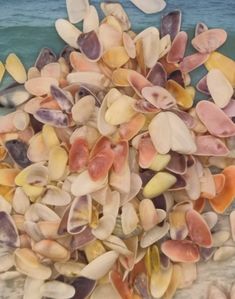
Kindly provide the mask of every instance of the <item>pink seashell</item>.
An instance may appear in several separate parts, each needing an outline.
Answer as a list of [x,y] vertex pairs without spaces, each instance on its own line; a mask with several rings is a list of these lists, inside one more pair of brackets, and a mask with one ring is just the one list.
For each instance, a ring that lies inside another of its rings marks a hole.
[[197,136],[195,140],[196,142],[197,147],[197,151],[193,154],[195,155],[204,156],[226,156],[229,152],[229,150],[223,142],[219,139],[213,136],[209,135],[204,135],[200,136]]
[[167,55],[167,62],[172,63],[178,63],[182,61],[185,54],[188,38],[188,36],[186,32],[182,31],[178,33],[173,41],[171,48]]
[[206,54],[196,53],[189,56],[186,56],[180,64],[180,70],[184,73],[188,73],[192,71],[205,63],[209,57],[209,54]]

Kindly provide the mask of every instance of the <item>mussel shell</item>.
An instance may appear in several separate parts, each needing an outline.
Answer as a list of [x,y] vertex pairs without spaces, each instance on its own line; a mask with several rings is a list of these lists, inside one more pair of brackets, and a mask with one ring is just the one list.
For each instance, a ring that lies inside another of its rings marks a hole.
[[35,62],[35,67],[36,67],[40,70],[46,65],[50,63],[58,61],[57,60],[57,58],[54,52],[49,48],[42,48]]

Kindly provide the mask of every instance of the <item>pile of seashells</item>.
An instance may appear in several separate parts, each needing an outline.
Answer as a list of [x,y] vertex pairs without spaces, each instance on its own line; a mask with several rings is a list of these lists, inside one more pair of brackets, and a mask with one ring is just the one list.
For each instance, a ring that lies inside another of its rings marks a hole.
[[[235,247],[224,245],[231,237],[235,242],[235,210],[230,214],[231,232],[218,230],[216,226],[219,214],[223,214],[233,201],[235,194],[235,123],[235,102],[233,98],[235,83],[235,62],[216,51],[227,39],[227,33],[221,29],[208,29],[205,24],[199,23],[192,41],[196,53],[185,57],[188,35],[181,29],[181,12],[177,10],[165,14],[162,18],[160,31],[155,27],[150,27],[138,34],[132,31],[129,19],[120,3],[100,3],[106,17],[100,22],[96,8],[84,0],[67,0],[68,20],[60,19],[55,22],[57,33],[67,44],[58,58],[48,47],[42,49],[34,65],[27,72],[16,54],[8,55],[5,65],[0,64],[0,78],[6,70],[16,82],[0,92],[0,105],[17,108],[14,112],[0,118],[0,280],[16,279],[20,276],[25,276],[24,299],[40,299],[44,297],[60,299],[72,298],[77,299],[126,299],[173,298],[177,290],[190,286],[196,278],[196,263],[210,260],[221,261],[235,256]],[[209,98],[195,103],[195,87],[190,85],[190,72],[203,65],[207,68],[208,74],[200,80],[196,88]],[[133,1],[135,5],[147,13],[156,13],[165,7],[165,1]],[[83,32],[73,25],[83,20]],[[213,287],[210,292],[219,292]]]

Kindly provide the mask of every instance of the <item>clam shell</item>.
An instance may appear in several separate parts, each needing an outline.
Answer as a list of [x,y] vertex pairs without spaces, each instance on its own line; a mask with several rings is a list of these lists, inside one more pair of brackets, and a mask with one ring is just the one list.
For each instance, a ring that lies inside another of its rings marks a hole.
[[47,221],[60,221],[60,218],[53,210],[46,206],[42,204],[38,203],[35,203],[31,205],[25,214],[25,219],[29,221],[36,222],[40,221],[38,220]]
[[211,229],[217,224],[218,220],[218,215],[215,213],[211,211],[209,212],[203,213],[202,215],[207,224],[210,229]]
[[67,277],[76,277],[80,275],[80,272],[81,270],[85,265],[81,263],[73,261],[69,261],[67,262],[55,262],[54,266],[55,266],[56,271],[62,275],[66,276]]
[[28,166],[32,163],[31,162],[27,156],[27,153],[28,147],[26,143],[22,141],[15,139],[14,139],[7,141],[5,144],[5,146],[8,152],[14,161],[15,162],[21,167],[23,168]]
[[103,244],[110,249],[115,251],[122,255],[130,255],[132,253],[127,247],[125,243],[119,238],[117,236],[111,235],[103,241]]
[[145,231],[149,231],[151,229],[157,224],[159,223],[158,213],[157,212],[153,203],[150,199],[144,199],[140,202],[139,207],[139,213],[141,224],[143,228]]
[[78,0],[80,1],[74,0],[66,0],[66,4],[69,21],[73,24],[75,24],[83,20],[89,9],[89,4],[88,0]]
[[40,96],[48,94],[50,91],[50,86],[53,85],[58,86],[58,82],[57,79],[50,77],[38,77],[36,78],[32,78],[25,82],[25,89],[31,94],[36,96]]
[[91,5],[90,5],[86,14],[84,18],[83,25],[83,32],[86,33],[97,29],[99,25],[99,17],[96,9],[95,6]]
[[116,47],[114,47],[110,49],[105,51],[102,57],[105,63],[109,67],[115,69],[115,68],[119,68],[128,62],[129,58],[129,57],[124,47],[120,46]]
[[68,205],[71,201],[71,197],[70,194],[65,191],[61,190],[61,189],[54,186],[47,186],[47,189],[43,196],[41,200],[41,203],[48,205],[59,206],[64,206]]
[[102,54],[102,46],[95,31],[94,30],[87,33],[83,33],[79,36],[77,41],[80,51],[85,55],[88,60],[93,61],[98,61],[100,58]]
[[106,23],[104,23],[100,25],[99,30],[99,39],[103,47],[104,51],[104,52],[109,50],[115,47],[121,47],[122,45],[122,36],[121,32],[120,32],[114,28],[115,27],[111,25]]
[[34,244],[33,247],[34,252],[35,252],[52,260],[53,261],[65,261],[69,259],[70,258],[70,254],[69,251],[57,242],[52,240],[43,240]]
[[122,221],[122,229],[125,235],[131,234],[137,227],[139,220],[135,209],[132,203],[127,203],[122,206],[121,223]]
[[30,201],[27,195],[26,195],[22,189],[23,188],[18,187],[15,191],[12,202],[12,206],[13,208],[16,213],[24,215],[27,210],[28,209],[30,205]]
[[49,159],[49,154],[48,149],[43,138],[43,134],[42,133],[38,133],[32,137],[29,142],[29,146],[28,148],[27,155],[30,160],[31,161],[35,163],[45,161]]
[[39,291],[41,286],[43,285],[44,281],[44,280],[37,279],[29,277],[28,276],[25,280],[24,287],[24,299],[41,299],[42,297],[42,295],[40,291]]
[[58,281],[54,280],[56,281],[52,281],[46,282],[40,287],[40,292],[43,296],[57,299],[55,298],[67,299],[72,298],[75,294],[75,288],[72,286],[68,284]]
[[219,230],[221,231],[216,232],[212,234],[212,239],[213,247],[221,247],[230,237],[230,233],[227,231]]
[[180,10],[175,10],[173,11],[172,11],[162,17],[161,26],[161,36],[163,37],[169,34],[172,42],[180,30],[181,24],[182,14]]
[[60,180],[63,176],[65,172],[68,159],[68,155],[65,149],[59,146],[54,146],[56,147],[52,148],[49,154],[48,169],[49,178],[53,181]]
[[111,215],[103,215],[99,220],[98,226],[96,228],[92,229],[92,233],[97,239],[102,240],[106,240],[112,233],[114,229],[116,221],[115,217],[114,217]]
[[97,280],[101,278],[109,272],[113,266],[117,259],[119,255],[114,251],[110,251],[98,257],[86,266],[81,270],[80,275],[90,279]]
[[[76,27],[66,20],[64,19],[57,19],[55,23],[55,27],[58,34],[68,45],[76,49],[78,49],[78,47],[77,40],[81,33],[81,31]],[[72,1],[74,0],[70,0]]]
[[174,97],[165,89],[160,86],[154,86],[152,87],[145,87],[142,89],[142,93],[143,97],[147,100],[154,106],[159,109],[165,109],[163,110],[169,109],[175,106],[176,105],[176,101]]
[[166,4],[167,3],[163,0],[160,0],[156,1],[152,0],[148,1],[148,3],[143,2],[145,1],[139,0],[131,0],[132,3],[138,8],[142,11],[147,14],[151,14],[156,13],[161,11],[165,8]]
[[91,81],[94,87],[104,89],[109,85],[109,81],[106,76],[100,73],[90,72],[85,71],[87,72],[76,72],[68,74],[67,79],[70,84],[76,83],[77,84],[83,84],[81,85],[91,84]]
[[24,67],[22,63],[18,57],[13,53],[12,53],[7,56],[6,61],[5,68],[8,73],[12,76],[15,81],[21,84],[23,84],[27,79],[27,75]]
[[56,62],[57,57],[56,56],[54,52],[49,48],[42,48],[35,62],[35,67],[40,71],[46,65],[50,63]]
[[92,280],[85,277],[78,277],[72,284],[74,287],[76,291],[76,292],[74,297],[78,299],[84,299],[88,298],[95,288],[97,283],[96,280]]
[[147,232],[145,232],[141,238],[140,243],[141,248],[146,248],[153,244],[164,237],[168,232],[170,227],[168,223],[166,221],[162,227],[158,226],[156,226]]
[[170,63],[179,63],[183,58],[184,57],[187,45],[188,37],[187,33],[183,31],[180,31],[173,40],[171,48],[167,55],[167,61]]
[[235,248],[230,246],[223,246],[216,250],[216,252],[214,254],[213,259],[215,262],[219,262],[224,261],[229,259],[235,255]]

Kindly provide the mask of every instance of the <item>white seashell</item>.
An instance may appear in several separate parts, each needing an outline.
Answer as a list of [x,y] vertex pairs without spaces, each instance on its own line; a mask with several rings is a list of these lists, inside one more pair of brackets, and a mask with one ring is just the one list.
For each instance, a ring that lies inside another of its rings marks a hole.
[[67,11],[69,20],[71,23],[75,24],[83,20],[88,11],[89,7],[89,3],[88,0],[66,0]]
[[13,123],[16,129],[22,131],[24,131],[28,126],[30,122],[29,114],[25,112],[22,110],[17,110],[14,115],[13,119]]
[[183,176],[186,181],[187,185],[186,186],[186,191],[188,195],[191,200],[197,200],[199,197],[201,192],[200,181],[197,170],[195,165],[188,167],[186,174]]
[[25,214],[25,219],[29,221],[38,222],[39,220],[48,221],[60,221],[60,217],[51,209],[44,205],[39,203],[35,203],[31,205]]
[[91,296],[90,299],[102,299],[106,298],[115,299],[121,299],[121,298],[117,291],[113,288],[112,284],[108,283],[109,284],[105,283],[106,284],[100,284],[96,287]]
[[93,181],[89,175],[88,171],[84,171],[77,176],[72,183],[71,187],[71,191],[74,196],[80,196],[92,193],[93,192],[97,191],[104,187],[107,184],[108,178],[106,177],[100,180],[94,181]]
[[11,213],[12,207],[10,203],[1,195],[0,196],[0,211],[3,211],[9,214]]
[[100,240],[104,240],[108,238],[112,233],[114,229],[116,221],[116,217],[115,219],[112,215],[103,215],[99,220],[98,226],[96,228],[92,229],[92,233],[96,238]]
[[1,255],[0,258],[0,272],[4,272],[7,271],[14,266],[14,259],[12,254],[4,254],[6,255]]
[[112,215],[116,220],[116,216],[117,217],[120,205],[120,196],[119,192],[115,191],[111,191],[110,188],[106,198],[105,204],[103,206],[103,214],[106,215]]
[[30,205],[30,201],[28,197],[25,193],[21,187],[17,187],[15,191],[12,202],[12,206],[16,213],[24,215],[28,209]]
[[43,139],[42,133],[37,133],[39,134],[36,134],[30,139],[28,148],[27,155],[30,160],[31,161],[36,163],[37,162],[47,161],[49,158],[49,152]]
[[42,297],[42,295],[40,291],[40,287],[43,285],[44,281],[45,280],[41,280],[29,277],[26,277],[24,287],[24,294],[23,299],[41,299]]
[[160,223],[164,220],[165,220],[167,214],[165,210],[161,209],[156,209],[157,214],[158,218],[158,223]]
[[119,238],[117,236],[111,235],[105,240],[103,242],[104,245],[112,250],[113,250],[122,255],[128,255],[132,254],[132,253],[127,247],[125,243]]
[[78,123],[82,124],[88,121],[91,117],[95,109],[95,98],[91,95],[89,95],[82,98],[78,101],[75,104],[72,109],[72,117],[75,122]]
[[8,280],[12,280],[17,278],[22,275],[22,274],[17,271],[7,271],[3,273],[0,273],[0,281],[2,280],[6,281]]
[[219,247],[223,245],[230,237],[230,233],[227,231],[219,231],[212,234],[212,243],[213,241],[212,246],[215,247]]
[[46,297],[58,299],[58,298],[63,299],[67,299],[72,298],[75,294],[75,288],[72,286],[68,284],[58,281],[54,280],[56,281],[50,281],[43,284],[40,288],[40,293],[44,296],[42,297]]
[[119,254],[114,251],[109,251],[98,257],[81,270],[80,275],[86,277],[90,279],[96,280],[100,279],[108,273],[111,269],[115,263],[119,255]]
[[156,13],[161,11],[165,8],[166,4],[167,3],[163,0],[147,0],[149,1],[141,0],[130,0],[134,5],[142,11],[147,14],[151,14]]
[[71,201],[71,197],[69,193],[60,189],[61,188],[56,187],[52,185],[48,185],[47,188],[47,189],[43,196],[41,200],[41,203],[48,205],[60,206],[64,206],[68,205]]
[[218,261],[224,261],[234,256],[235,254],[235,247],[227,246],[223,246],[225,247],[220,247],[219,249],[215,251],[215,253],[213,257],[213,260],[217,262]]
[[121,201],[121,205],[123,205],[128,202],[132,200],[139,192],[142,186],[142,181],[140,177],[137,173],[132,172],[131,174],[130,181],[130,190],[128,194],[124,195],[122,193]]
[[[37,225],[40,231],[44,238],[49,239],[54,239],[58,238],[58,230],[60,225],[60,221],[50,222],[52,221],[41,221],[37,223]],[[64,213],[64,208],[63,211]]]
[[40,240],[44,239],[44,237],[41,232],[37,224],[37,223],[30,221],[25,221],[23,225],[24,230],[30,238],[36,242],[42,241]]
[[90,5],[86,14],[84,18],[83,25],[83,32],[86,33],[95,30],[99,27],[99,17],[96,8],[92,5]]
[[100,73],[94,72],[76,72],[68,74],[67,79],[68,83],[71,84],[75,83],[79,84],[88,84],[88,85],[92,83],[93,86],[98,87],[104,89],[109,86],[110,82],[108,78],[104,75]]
[[[67,44],[76,49],[78,49],[78,47],[77,40],[81,33],[81,31],[65,19],[59,19],[55,22],[55,26],[56,30],[59,35]],[[79,9],[79,6],[78,7]]]
[[105,205],[108,197],[111,193],[110,187],[107,184],[106,186],[97,191],[96,191],[92,193],[91,192],[92,199],[96,201],[98,203],[103,206]]
[[123,168],[120,173],[117,173],[112,170],[111,170],[110,174],[109,183],[111,187],[113,187],[114,190],[116,190],[121,193],[128,194],[129,194],[130,190],[130,186],[131,178],[130,169],[128,163],[126,162]]
[[73,144],[75,140],[79,138],[83,138],[87,141],[89,149],[90,149],[93,147],[97,140],[100,136],[100,135],[97,129],[94,128],[86,125],[85,125],[81,127],[76,129],[72,134],[70,137],[70,144]]
[[135,209],[132,203],[127,203],[123,206],[122,207],[122,212],[121,217],[122,229],[125,235],[126,233],[126,235],[130,234],[136,229],[139,222],[139,218],[138,217]]
[[85,266],[84,264],[77,262],[71,261],[67,261],[69,262],[56,262],[54,265],[55,268],[58,273],[67,277],[77,277],[79,276],[81,271]]
[[233,241],[235,241],[235,211],[232,211],[230,215],[230,219],[231,233]]
[[144,60],[146,65],[148,68],[152,68],[155,65],[159,58],[160,54],[160,40],[159,33],[157,34],[149,33],[151,34],[146,35],[142,40],[144,56]]
[[171,38],[169,34],[168,34],[164,36],[160,39],[160,50],[159,59],[166,55],[170,50],[171,48]]
[[208,212],[202,214],[202,215],[204,219],[207,223],[209,228],[211,229],[217,224],[218,220],[218,215],[214,212],[210,211]]
[[162,227],[158,226],[156,226],[149,231],[144,233],[140,241],[140,245],[142,248],[146,248],[153,244],[165,236],[168,232],[170,227],[168,223],[166,221]]
[[139,205],[139,214],[142,226],[145,231],[147,231],[151,229],[158,223],[159,223],[158,216],[158,214],[153,203],[150,199],[142,199]]
[[223,293],[221,289],[214,285],[211,285],[209,288],[207,299],[227,299],[227,297],[225,293],[224,292]]

